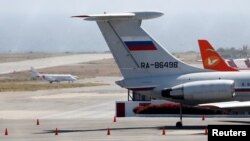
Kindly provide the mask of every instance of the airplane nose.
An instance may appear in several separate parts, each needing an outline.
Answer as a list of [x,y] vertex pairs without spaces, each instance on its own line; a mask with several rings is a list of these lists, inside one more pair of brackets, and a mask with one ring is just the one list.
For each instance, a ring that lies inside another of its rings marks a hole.
[[76,80],[77,80],[78,77],[75,76],[71,78],[75,81]]

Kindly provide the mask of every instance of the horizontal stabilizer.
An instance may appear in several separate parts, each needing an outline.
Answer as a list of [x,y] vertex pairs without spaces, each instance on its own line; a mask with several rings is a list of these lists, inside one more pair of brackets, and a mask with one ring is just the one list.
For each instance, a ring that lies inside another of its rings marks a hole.
[[130,12],[128,13],[114,13],[116,14],[109,13],[111,14],[106,13],[102,14],[89,15],[85,15],[71,16],[74,18],[84,18],[84,20],[93,21],[100,21],[117,20],[122,20],[135,19],[139,20],[146,19],[150,19],[159,17],[163,15],[163,13],[157,12]]
[[250,106],[250,101],[246,101],[242,102],[238,101],[231,101],[229,102],[225,102],[211,103],[199,104],[198,107],[211,108],[219,108],[223,109],[230,108],[249,108]]

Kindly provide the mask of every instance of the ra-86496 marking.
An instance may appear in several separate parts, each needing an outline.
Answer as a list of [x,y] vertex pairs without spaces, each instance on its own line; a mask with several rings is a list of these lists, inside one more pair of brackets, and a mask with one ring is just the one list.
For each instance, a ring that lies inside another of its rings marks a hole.
[[157,68],[155,69],[162,68],[178,68],[178,62],[155,62],[151,63],[147,62],[141,62],[140,67],[143,68]]

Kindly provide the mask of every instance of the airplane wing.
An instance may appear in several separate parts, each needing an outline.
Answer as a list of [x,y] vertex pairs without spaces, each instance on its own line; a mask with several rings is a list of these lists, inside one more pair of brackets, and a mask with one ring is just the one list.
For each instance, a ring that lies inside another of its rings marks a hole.
[[215,108],[224,109],[231,108],[229,109],[236,108],[250,108],[250,101],[246,101],[242,102],[238,101],[232,101],[228,102],[224,102],[210,103],[200,104],[196,107],[209,108]]

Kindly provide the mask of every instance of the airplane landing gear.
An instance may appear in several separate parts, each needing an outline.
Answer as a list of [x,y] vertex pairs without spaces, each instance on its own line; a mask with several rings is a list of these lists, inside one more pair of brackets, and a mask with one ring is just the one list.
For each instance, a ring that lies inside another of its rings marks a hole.
[[182,121],[178,121],[176,124],[177,129],[178,128],[181,128],[182,126]]
[[177,122],[176,125],[177,128],[182,128],[183,124],[182,126],[182,106],[184,105],[180,104],[180,121]]

